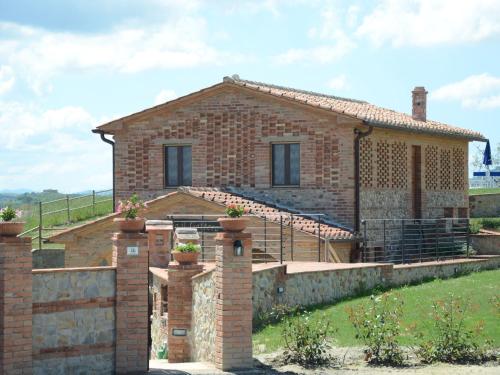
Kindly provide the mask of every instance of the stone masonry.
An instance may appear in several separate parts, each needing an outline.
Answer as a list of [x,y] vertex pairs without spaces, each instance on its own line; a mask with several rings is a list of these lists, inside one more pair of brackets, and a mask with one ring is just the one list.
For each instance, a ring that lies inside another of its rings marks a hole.
[[15,375],[32,374],[32,364],[32,277],[31,238],[4,237],[0,236],[0,374]]
[[[148,246],[147,235],[138,233],[115,233],[113,237],[113,264],[116,268],[116,374],[138,373],[145,372],[148,367],[148,266]],[[139,251],[134,251],[134,246]]]
[[[216,323],[215,354],[215,364],[217,368],[224,370],[252,367],[252,266],[251,249],[252,245],[251,234],[247,233],[238,233],[220,232],[217,236],[215,280],[216,290],[216,307],[215,311]],[[243,256],[234,256],[234,243],[237,239],[242,242],[244,249]]]

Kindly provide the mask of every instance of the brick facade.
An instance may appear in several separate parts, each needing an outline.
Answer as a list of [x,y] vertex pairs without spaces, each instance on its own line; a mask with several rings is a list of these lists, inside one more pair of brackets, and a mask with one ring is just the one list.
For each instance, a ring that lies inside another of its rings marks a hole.
[[[147,235],[138,233],[115,233],[113,237],[113,265],[116,269],[116,374],[141,373],[146,371],[148,367],[148,274],[148,250]],[[129,255],[126,249],[130,246],[138,247],[138,255]]]
[[[335,114],[321,113],[260,95],[225,87],[204,97],[186,104],[174,111],[161,111],[136,121],[116,132],[114,137],[116,157],[115,168],[117,199],[123,199],[135,191],[146,199],[165,194],[163,150],[164,145],[192,145],[192,186],[225,187],[230,186],[265,197],[269,200],[307,212],[322,212],[341,223],[352,227],[354,214],[354,168],[353,164],[354,140],[353,125],[362,123]],[[275,142],[300,142],[300,187],[286,188],[273,188],[271,184],[271,145]]]
[[33,370],[32,365],[32,277],[31,238],[4,237],[0,236],[0,373],[7,375],[18,375],[31,374]]

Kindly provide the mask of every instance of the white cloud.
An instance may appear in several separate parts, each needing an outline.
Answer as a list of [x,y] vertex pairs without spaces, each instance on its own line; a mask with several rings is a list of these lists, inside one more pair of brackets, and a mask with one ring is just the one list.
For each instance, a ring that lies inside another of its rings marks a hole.
[[442,100],[459,101],[463,107],[479,109],[500,108],[500,78],[484,73],[483,74],[470,76],[461,81],[448,84],[437,89],[430,94],[430,98],[436,100]]
[[342,74],[331,79],[328,83],[328,87],[329,87],[335,90],[342,90],[347,88],[348,86],[346,76]]
[[468,42],[475,42],[500,35],[500,0],[467,0],[463,1],[451,0],[382,0],[371,13],[365,16],[361,24],[357,30],[356,35],[366,37],[378,46],[389,43],[396,47],[408,45],[413,46],[428,46],[444,44],[454,44]]
[[1,65],[0,68],[0,95],[1,95],[9,91],[13,86],[15,82],[15,78],[13,70],[10,66],[5,65]]
[[0,187],[5,188],[17,188],[21,187],[37,189],[53,187],[69,192],[95,188],[109,188],[111,184],[111,148],[102,142],[96,135],[91,133],[91,129],[101,122],[81,107],[69,106],[48,110],[44,110],[34,104],[26,104],[15,102],[0,102],[0,130],[4,136],[0,150],[0,159],[2,163],[0,170]]
[[319,45],[308,48],[292,48],[284,52],[273,57],[274,62],[281,64],[291,64],[301,62],[326,64],[337,61],[349,53],[355,48],[355,44],[346,32],[343,23],[346,16],[349,12],[354,13],[356,12],[353,7],[349,7],[347,11],[343,11],[338,7],[334,7],[332,3],[328,3],[321,12],[321,24],[317,27],[313,27],[308,30],[308,35],[310,39],[319,43]]
[[177,94],[172,90],[162,89],[157,95],[155,98],[154,103],[156,105],[158,105],[174,99],[177,98]]
[[163,69],[191,67],[209,64],[214,65],[238,60],[240,56],[219,51],[206,42],[208,32],[205,19],[201,17],[181,16],[172,21],[168,21],[160,25],[151,25],[143,28],[121,27],[107,33],[93,34],[81,34],[49,31],[42,29],[5,22],[0,22],[0,33],[5,35],[0,46],[0,60],[6,61],[25,77],[35,91],[40,92],[51,76],[62,71],[72,70],[104,69],[125,73],[134,73],[150,69]]

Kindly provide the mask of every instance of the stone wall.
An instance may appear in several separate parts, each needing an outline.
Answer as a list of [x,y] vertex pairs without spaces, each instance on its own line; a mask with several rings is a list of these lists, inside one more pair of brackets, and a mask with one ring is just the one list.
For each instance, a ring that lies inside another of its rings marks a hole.
[[64,263],[65,259],[65,249],[33,249],[32,252],[32,259],[33,269],[61,268],[65,267]]
[[471,235],[471,241],[472,247],[478,254],[483,255],[500,255],[500,233],[489,231],[483,230],[477,234]]
[[150,267],[150,285],[149,289],[150,295],[150,302],[152,306],[151,319],[151,359],[165,359],[160,357],[160,352],[164,351],[168,351],[168,342],[167,321],[168,317],[167,306],[167,294],[168,272],[167,270],[154,267]]
[[215,287],[215,272],[209,271],[196,276],[192,279],[193,283],[193,317],[191,343],[191,357],[192,361],[205,362],[213,362],[215,359],[215,311],[216,300]]
[[472,195],[469,197],[470,215],[472,217],[500,217],[500,194],[482,194],[480,195]]
[[[500,267],[500,256],[488,256],[463,259],[405,265],[379,264],[350,264],[334,270],[322,271],[286,273],[287,265],[278,265],[262,270],[253,273],[253,309],[254,319],[269,312],[273,306],[280,304],[290,306],[307,306],[324,303],[330,303],[346,297],[355,295],[364,290],[370,290],[377,286],[399,286],[423,281],[432,278],[447,278],[464,273]],[[278,293],[278,287],[283,288],[283,293]]]
[[33,362],[34,374],[54,374],[87,373],[112,374],[114,370],[115,322],[115,269],[111,267],[102,267],[98,268],[64,269],[33,270]]

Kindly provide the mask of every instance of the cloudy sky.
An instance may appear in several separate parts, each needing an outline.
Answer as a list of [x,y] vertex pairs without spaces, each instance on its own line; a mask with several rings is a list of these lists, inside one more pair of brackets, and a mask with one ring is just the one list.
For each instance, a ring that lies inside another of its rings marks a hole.
[[[223,76],[237,73],[244,78],[366,100],[375,104],[405,112],[411,112],[411,89],[417,85],[424,85],[429,91],[428,118],[480,131],[494,142],[500,142],[500,0],[382,0],[378,1],[292,0],[206,0],[95,0],[1,0],[0,8],[0,190],[25,188],[30,189],[56,188],[68,192],[111,187],[111,148],[89,131],[101,123],[177,97],[221,81]],[[470,149],[484,146],[477,142]]]

